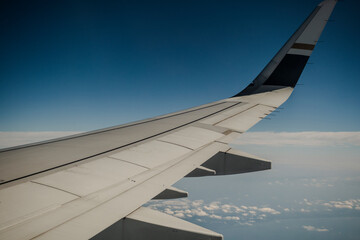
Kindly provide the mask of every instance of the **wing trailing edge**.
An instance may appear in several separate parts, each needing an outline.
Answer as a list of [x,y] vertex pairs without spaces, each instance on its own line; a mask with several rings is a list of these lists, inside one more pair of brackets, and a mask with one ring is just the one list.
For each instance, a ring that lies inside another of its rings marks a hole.
[[204,166],[216,170],[216,175],[226,175],[246,173],[250,172],[267,170],[271,169],[271,162],[264,159],[241,151],[235,149],[231,149],[225,152],[220,152],[215,155],[207,161],[201,166]]
[[150,240],[163,240],[167,239],[178,240],[188,240],[192,239],[203,240],[222,240],[223,236],[220,234],[199,226],[175,217],[145,207],[141,207],[131,214],[111,226],[102,232],[93,237],[92,240],[103,239],[133,240],[145,239]]
[[208,172],[212,171],[214,176],[219,175],[228,175],[245,173],[259,171],[267,170],[271,169],[271,162],[264,159],[241,151],[234,149],[230,149],[227,151],[221,151],[216,154],[210,158],[199,167],[189,174],[185,177],[195,177],[210,176],[210,174],[205,174],[197,169],[207,169]]
[[156,200],[173,199],[188,197],[188,192],[183,191],[174,187],[169,187],[159,194],[152,199]]
[[211,176],[216,174],[216,171],[212,169],[207,168],[202,166],[199,166],[187,175],[184,177],[198,177],[207,176]]

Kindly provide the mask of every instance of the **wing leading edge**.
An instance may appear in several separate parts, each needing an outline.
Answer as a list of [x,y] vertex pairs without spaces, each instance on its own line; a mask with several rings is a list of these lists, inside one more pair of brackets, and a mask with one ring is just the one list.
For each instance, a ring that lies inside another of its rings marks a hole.
[[336,0],[326,0],[318,5],[310,15],[251,84],[233,97],[179,112],[137,122],[59,139],[7,149],[0,150],[0,239],[146,239],[194,239],[222,239],[222,235],[161,213],[140,206],[152,199],[167,199],[185,197],[189,194],[171,186],[183,177],[193,177],[235,174],[270,169],[271,163],[255,156],[230,148],[228,144],[276,109],[290,96],[305,66],[336,3]]

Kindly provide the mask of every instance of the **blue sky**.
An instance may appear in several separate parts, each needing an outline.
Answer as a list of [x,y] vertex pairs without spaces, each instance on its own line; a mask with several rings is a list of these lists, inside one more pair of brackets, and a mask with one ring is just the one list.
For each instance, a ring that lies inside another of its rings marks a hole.
[[[1,38],[0,43],[0,131],[85,131],[105,127],[174,111],[213,101],[233,95],[250,83],[316,5],[317,1],[258,1],[254,2],[226,1],[157,1],[150,3],[135,1],[19,1],[2,1],[0,9]],[[312,64],[307,66],[299,82],[304,85],[298,86],[291,99],[285,104],[284,109],[274,120],[258,124],[253,130],[297,130],[348,131],[359,130],[360,109],[352,106],[360,102],[359,87],[359,37],[360,21],[358,13],[359,4],[356,0],[337,4],[332,17],[334,21],[328,24],[310,60]]]
[[[299,0],[285,1],[268,1],[38,1],[1,1],[0,9],[0,147],[32,142],[58,136],[111,126],[171,112],[232,96],[250,83],[319,2],[311,0]],[[265,172],[232,176],[181,180],[176,186],[190,192],[188,200],[164,202],[150,202],[149,206],[223,233],[228,240],[245,239],[358,239],[360,223],[360,132],[359,56],[360,28],[359,1],[349,0],[338,3],[324,32],[299,81],[299,85],[279,113],[272,114],[270,120],[260,122],[232,146],[273,161],[273,170]],[[189,217],[183,213],[190,210]]]

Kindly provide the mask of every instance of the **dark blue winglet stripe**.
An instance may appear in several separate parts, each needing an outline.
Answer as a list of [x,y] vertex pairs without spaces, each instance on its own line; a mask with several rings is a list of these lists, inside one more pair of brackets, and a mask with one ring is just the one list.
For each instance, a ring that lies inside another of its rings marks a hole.
[[304,69],[309,58],[309,56],[290,54],[286,54],[277,67],[274,71],[264,83],[264,85],[269,85],[284,86],[295,87],[296,84],[301,74]]

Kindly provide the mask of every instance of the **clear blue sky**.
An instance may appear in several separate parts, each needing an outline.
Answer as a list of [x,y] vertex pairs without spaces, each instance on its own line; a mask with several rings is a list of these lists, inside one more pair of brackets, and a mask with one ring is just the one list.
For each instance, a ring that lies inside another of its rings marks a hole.
[[[150,1],[79,1],[0,1],[0,131],[83,131],[106,127],[174,111],[231,96],[247,85],[261,70],[316,5],[319,1]],[[300,130],[347,131],[359,130],[360,107],[359,57],[360,27],[359,2],[350,0],[338,3],[332,17],[334,21],[328,24],[314,53],[299,82],[304,85],[298,87],[283,111],[271,120],[260,124],[252,130],[296,131]]]

